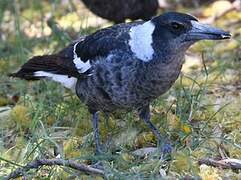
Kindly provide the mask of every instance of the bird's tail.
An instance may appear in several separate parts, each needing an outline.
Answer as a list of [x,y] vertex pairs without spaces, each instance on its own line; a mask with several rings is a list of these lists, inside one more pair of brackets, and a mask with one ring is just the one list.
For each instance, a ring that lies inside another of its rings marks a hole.
[[18,72],[10,74],[8,76],[15,77],[27,80],[37,80],[45,78],[61,83],[64,86],[70,89],[71,89],[75,88],[76,80],[77,82],[77,77],[79,74],[76,68],[70,59],[66,56],[58,54],[54,54],[56,55],[50,55],[36,56],[32,58],[23,65],[22,66]]
[[47,55],[42,56],[36,56],[32,58],[23,65],[21,67],[17,72],[10,74],[8,76],[15,77],[27,80],[38,80],[42,78],[45,78],[45,76],[38,76],[38,72],[42,71],[49,72],[53,72],[54,70],[52,66],[51,59],[52,61],[53,57],[52,55]]

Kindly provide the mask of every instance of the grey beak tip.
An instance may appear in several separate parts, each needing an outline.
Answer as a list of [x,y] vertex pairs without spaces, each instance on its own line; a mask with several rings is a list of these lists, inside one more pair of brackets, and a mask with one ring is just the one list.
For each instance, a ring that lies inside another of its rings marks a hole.
[[221,37],[223,39],[230,39],[231,38],[231,34],[229,33],[225,33],[227,34],[222,34]]

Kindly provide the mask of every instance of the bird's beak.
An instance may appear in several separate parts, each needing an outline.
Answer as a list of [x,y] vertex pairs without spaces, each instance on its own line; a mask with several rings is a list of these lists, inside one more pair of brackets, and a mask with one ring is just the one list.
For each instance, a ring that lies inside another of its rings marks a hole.
[[188,34],[186,38],[186,41],[195,41],[208,39],[211,40],[218,40],[227,39],[231,38],[231,37],[230,33],[217,28],[212,27],[208,25],[200,23],[200,22],[195,21],[191,21],[192,27],[190,31],[189,30]]

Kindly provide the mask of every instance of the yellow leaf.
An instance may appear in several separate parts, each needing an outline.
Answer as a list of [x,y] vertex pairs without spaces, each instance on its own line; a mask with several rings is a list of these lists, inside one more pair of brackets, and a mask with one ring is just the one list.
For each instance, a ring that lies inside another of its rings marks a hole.
[[199,175],[201,176],[202,180],[219,180],[223,179],[219,176],[219,173],[217,169],[212,167],[210,167],[206,165],[204,165],[204,164],[200,166],[200,171]]
[[0,106],[4,106],[8,104],[9,104],[9,100],[7,98],[1,97],[0,98]]
[[133,161],[134,159],[135,158],[131,155],[127,153],[123,153],[122,156],[122,158],[126,161]]
[[187,156],[188,155],[182,152],[178,152],[174,154],[174,159],[172,163],[171,168],[175,171],[180,172],[187,171],[191,168],[190,163],[189,157]]
[[24,106],[20,105],[16,105],[12,110],[10,114],[12,120],[16,122],[16,124],[20,126],[20,127],[27,128],[30,126],[31,122],[31,120],[28,113],[28,108]]
[[182,124],[181,128],[184,133],[186,134],[190,134],[192,130],[191,130],[190,126],[189,126],[186,124]]

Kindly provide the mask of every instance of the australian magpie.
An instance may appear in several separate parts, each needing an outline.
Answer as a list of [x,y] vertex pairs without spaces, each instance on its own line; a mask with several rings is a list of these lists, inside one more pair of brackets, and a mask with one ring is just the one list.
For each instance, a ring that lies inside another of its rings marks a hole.
[[162,151],[167,152],[171,150],[170,143],[167,138],[161,135],[158,130],[150,121],[150,103],[155,99],[167,91],[171,87],[178,77],[182,67],[185,52],[191,45],[200,40],[214,40],[229,39],[231,36],[228,32],[200,23],[196,18],[190,15],[176,12],[169,12],[153,18],[148,21],[140,21],[115,25],[111,27],[99,30],[93,34],[81,38],[71,44],[56,54],[39,56],[34,57],[24,64],[18,72],[11,74],[11,76],[29,80],[37,80],[47,78],[59,82],[66,87],[75,90],[79,99],[85,103],[93,116],[92,120],[93,122],[94,136],[97,152],[101,152],[99,135],[98,112],[103,110],[106,114],[119,110],[123,110],[127,111],[134,110],[138,112],[140,117],[152,131],[162,146]]
[[121,23],[125,21],[125,19],[137,20],[138,19],[149,20],[152,16],[156,15],[158,8],[158,0],[111,0],[113,1],[107,0],[82,0],[82,1],[88,9],[98,16],[115,22],[116,23]]

